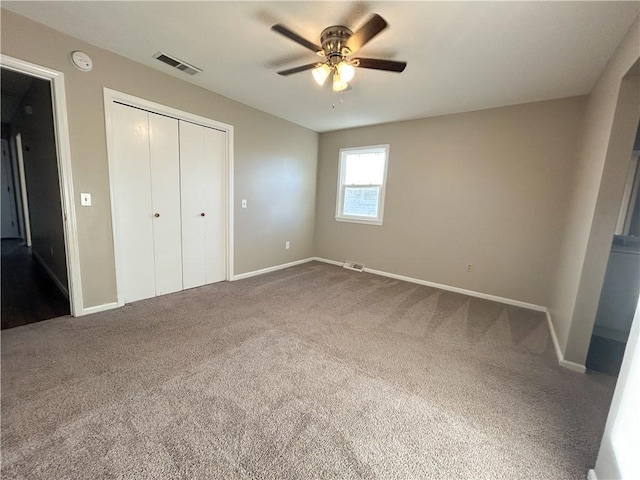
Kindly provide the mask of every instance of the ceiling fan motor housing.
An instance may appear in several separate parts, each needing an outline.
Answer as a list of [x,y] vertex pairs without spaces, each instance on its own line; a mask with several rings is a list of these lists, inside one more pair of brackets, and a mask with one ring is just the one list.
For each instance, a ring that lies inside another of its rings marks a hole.
[[331,65],[336,65],[351,53],[350,49],[346,46],[346,42],[353,33],[350,29],[344,26],[331,26],[323,30],[321,34],[321,41],[323,52],[319,52],[319,54],[324,54]]

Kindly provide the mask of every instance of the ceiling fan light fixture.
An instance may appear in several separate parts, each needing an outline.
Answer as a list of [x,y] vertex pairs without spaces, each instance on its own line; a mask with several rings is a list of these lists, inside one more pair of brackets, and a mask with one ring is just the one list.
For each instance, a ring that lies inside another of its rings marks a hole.
[[316,62],[276,72],[280,75],[287,76],[311,69],[314,81],[321,86],[325,84],[328,77],[332,76],[332,87],[334,92],[341,92],[349,88],[349,82],[353,80],[356,67],[369,69],[400,73],[404,71],[407,63],[393,60],[374,58],[349,58],[377,36],[389,25],[379,14],[374,14],[355,32],[343,25],[335,25],[327,27],[321,32],[319,44],[308,40],[281,24],[272,25],[271,29],[325,59],[321,62]]
[[331,69],[328,64],[325,64],[313,69],[312,72],[314,79],[318,85],[322,86],[325,82],[331,71]]
[[340,73],[336,71],[336,73],[334,73],[333,79],[333,83],[332,88],[334,92],[339,92],[343,91],[348,87],[348,83],[341,78]]
[[339,63],[337,67],[337,71],[339,74],[342,81],[346,83],[350,82],[353,78],[355,73],[355,68],[350,64],[344,60]]

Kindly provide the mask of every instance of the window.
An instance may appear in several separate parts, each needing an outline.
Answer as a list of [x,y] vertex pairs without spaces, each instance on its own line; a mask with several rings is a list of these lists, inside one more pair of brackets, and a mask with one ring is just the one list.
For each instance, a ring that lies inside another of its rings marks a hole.
[[336,220],[350,222],[378,225],[382,225],[387,164],[389,145],[367,147],[347,148],[340,150],[338,185],[336,211]]

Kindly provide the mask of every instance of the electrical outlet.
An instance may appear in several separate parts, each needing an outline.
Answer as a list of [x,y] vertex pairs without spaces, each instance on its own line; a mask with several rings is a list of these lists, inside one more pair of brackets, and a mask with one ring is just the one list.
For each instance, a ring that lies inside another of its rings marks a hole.
[[285,249],[290,249],[290,241],[286,241],[285,244]]
[[468,272],[472,272],[473,270],[473,265],[471,264],[467,264],[466,271]]

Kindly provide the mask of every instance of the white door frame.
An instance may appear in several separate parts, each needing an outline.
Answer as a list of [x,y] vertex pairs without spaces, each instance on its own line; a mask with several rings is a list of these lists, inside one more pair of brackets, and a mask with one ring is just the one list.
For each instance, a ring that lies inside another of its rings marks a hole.
[[21,197],[21,201],[25,235],[25,239],[27,246],[31,247],[32,243],[29,208],[28,205],[28,196],[24,164],[22,140],[21,134],[19,131],[15,136],[15,147],[17,159],[18,171]]
[[233,191],[234,127],[208,118],[193,114],[104,87],[105,122],[109,177],[114,245],[118,306],[124,306],[124,282],[121,264],[122,260],[120,252],[117,225],[118,224],[114,182],[116,177],[115,173],[114,116],[114,104],[118,103],[137,108],[222,131],[226,133],[226,156],[224,164],[226,178],[225,185],[225,209],[226,267],[226,280],[230,281],[234,277],[233,252]]
[[50,81],[53,110],[53,116],[56,144],[59,184],[60,184],[67,271],[68,275],[68,287],[71,316],[79,316],[84,314],[76,214],[75,209],[72,170],[64,77],[64,73],[8,56],[0,53],[0,66],[9,70]]

